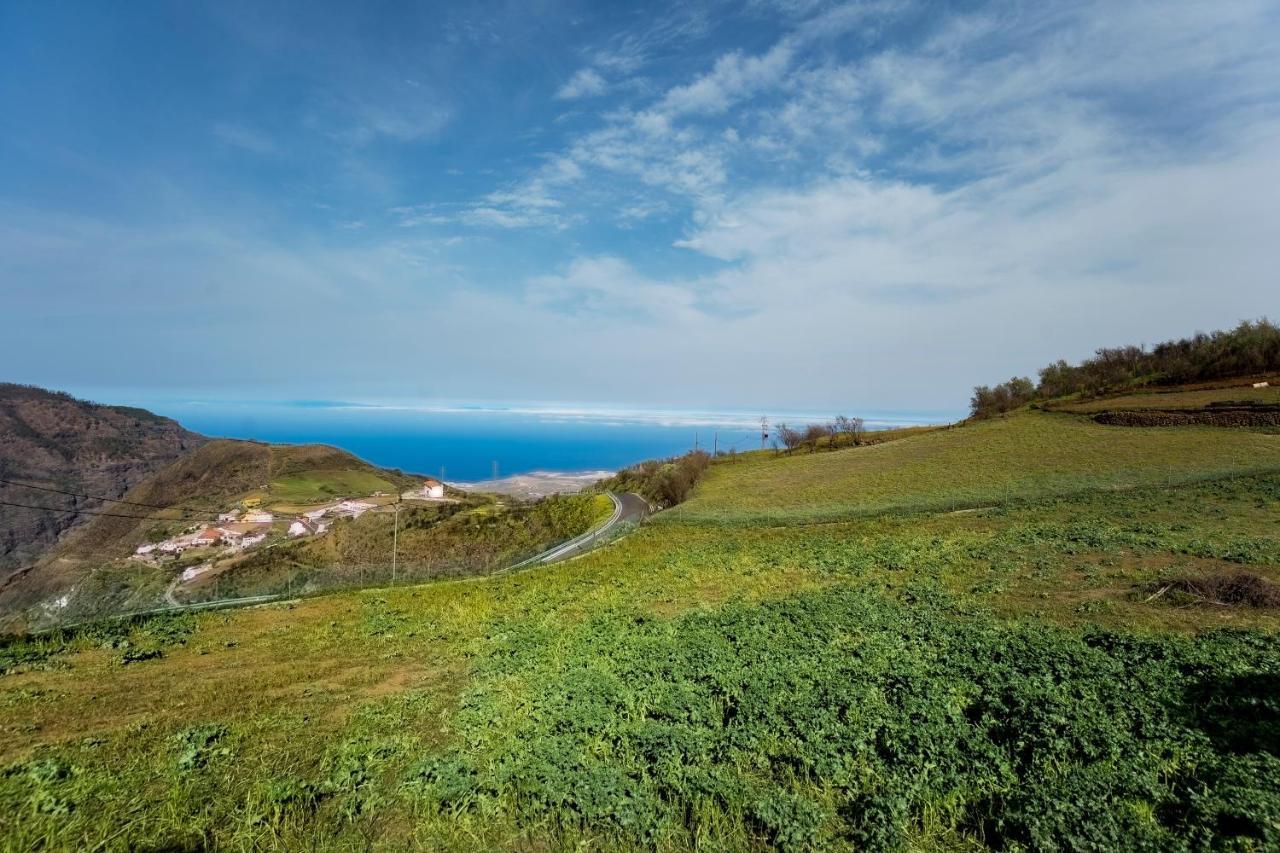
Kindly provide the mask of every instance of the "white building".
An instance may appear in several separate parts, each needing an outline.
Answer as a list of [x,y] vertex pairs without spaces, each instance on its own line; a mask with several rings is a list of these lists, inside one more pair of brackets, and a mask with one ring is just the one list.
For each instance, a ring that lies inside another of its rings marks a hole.
[[152,553],[157,549],[157,545],[153,544],[145,544],[137,547],[135,554],[140,556],[144,556]]
[[266,533],[256,533],[258,534],[245,535],[240,541],[239,547],[242,549],[246,549],[257,545],[266,539]]
[[314,521],[324,516],[333,510],[334,506],[331,505],[310,510],[303,513],[304,517],[309,520]]
[[318,533],[315,523],[305,518],[293,521],[287,531],[290,538],[298,538]]
[[437,480],[427,478],[421,488],[421,493],[422,497],[432,499],[443,499],[445,496],[445,489],[444,484]]
[[351,500],[344,500],[337,505],[335,509],[338,514],[347,515],[356,518],[368,510],[373,509],[376,505],[368,502]]
[[253,510],[245,513],[241,520],[246,523],[267,524],[274,522],[274,517],[272,513],[260,510]]
[[219,514],[217,520],[220,522],[235,522],[238,517],[238,513],[235,511],[228,512]]
[[236,529],[228,527],[220,527],[216,529],[221,535],[222,540],[231,545],[236,545],[240,543],[243,538],[244,533]]

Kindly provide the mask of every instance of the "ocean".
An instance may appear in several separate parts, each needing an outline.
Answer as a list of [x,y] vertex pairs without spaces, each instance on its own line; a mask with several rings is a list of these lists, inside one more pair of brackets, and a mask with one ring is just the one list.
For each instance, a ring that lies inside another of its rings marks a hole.
[[[287,443],[321,443],[337,446],[377,465],[457,481],[472,481],[534,472],[612,471],[642,460],[678,455],[694,447],[747,450],[761,446],[758,413],[668,411],[537,404],[504,406],[465,404],[375,405],[317,401],[259,402],[136,400],[130,402],[175,419],[188,428],[209,436]],[[868,429],[948,420],[945,415],[881,414],[866,418]],[[804,424],[830,418],[814,414],[786,413],[770,416],[770,423]]]

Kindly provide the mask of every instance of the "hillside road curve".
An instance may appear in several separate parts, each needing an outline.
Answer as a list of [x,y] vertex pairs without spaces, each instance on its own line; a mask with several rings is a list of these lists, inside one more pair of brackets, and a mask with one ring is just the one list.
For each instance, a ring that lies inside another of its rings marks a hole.
[[613,499],[615,506],[614,514],[601,526],[554,548],[536,558],[535,562],[548,563],[571,558],[591,550],[618,525],[629,522],[635,523],[640,521],[650,514],[650,505],[641,497],[633,493],[618,494],[610,492],[609,496]]

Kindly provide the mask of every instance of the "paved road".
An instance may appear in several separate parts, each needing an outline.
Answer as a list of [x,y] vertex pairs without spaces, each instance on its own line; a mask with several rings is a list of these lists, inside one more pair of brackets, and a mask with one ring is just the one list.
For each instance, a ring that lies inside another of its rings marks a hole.
[[534,563],[550,563],[575,557],[592,549],[619,525],[629,522],[638,522],[650,513],[650,507],[644,499],[633,493],[616,494],[611,492],[609,494],[615,505],[614,514],[601,526],[518,565],[522,566]]
[[631,493],[616,494],[610,493],[617,506],[614,516],[605,524],[584,538],[573,548],[557,555],[554,559],[564,559],[584,553],[594,548],[597,543],[619,525],[626,523],[637,523],[649,515],[651,510],[648,503],[638,495]]

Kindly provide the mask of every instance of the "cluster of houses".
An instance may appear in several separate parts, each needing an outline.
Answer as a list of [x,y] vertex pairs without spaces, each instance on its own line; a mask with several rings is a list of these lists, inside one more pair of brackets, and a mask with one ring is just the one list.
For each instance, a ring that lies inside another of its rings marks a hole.
[[[236,550],[245,550],[258,545],[264,541],[275,522],[275,514],[252,506],[243,512],[233,511],[220,514],[216,525],[210,525],[178,535],[157,543],[140,545],[135,552],[135,558],[146,560],[161,556],[177,556],[190,549],[223,546]],[[326,532],[334,519],[345,518],[358,518],[364,513],[376,508],[378,504],[369,500],[346,499],[308,510],[288,524],[287,534],[290,539],[320,535]],[[404,493],[403,497],[421,500],[446,500],[444,484],[437,480],[427,478],[421,488]],[[386,497],[381,492],[371,497]]]
[[271,512],[255,509],[241,513],[231,512],[218,515],[218,526],[207,526],[152,544],[140,545],[135,552],[135,556],[143,558],[158,555],[179,555],[190,549],[225,545],[240,550],[251,548],[264,541],[275,519]]

